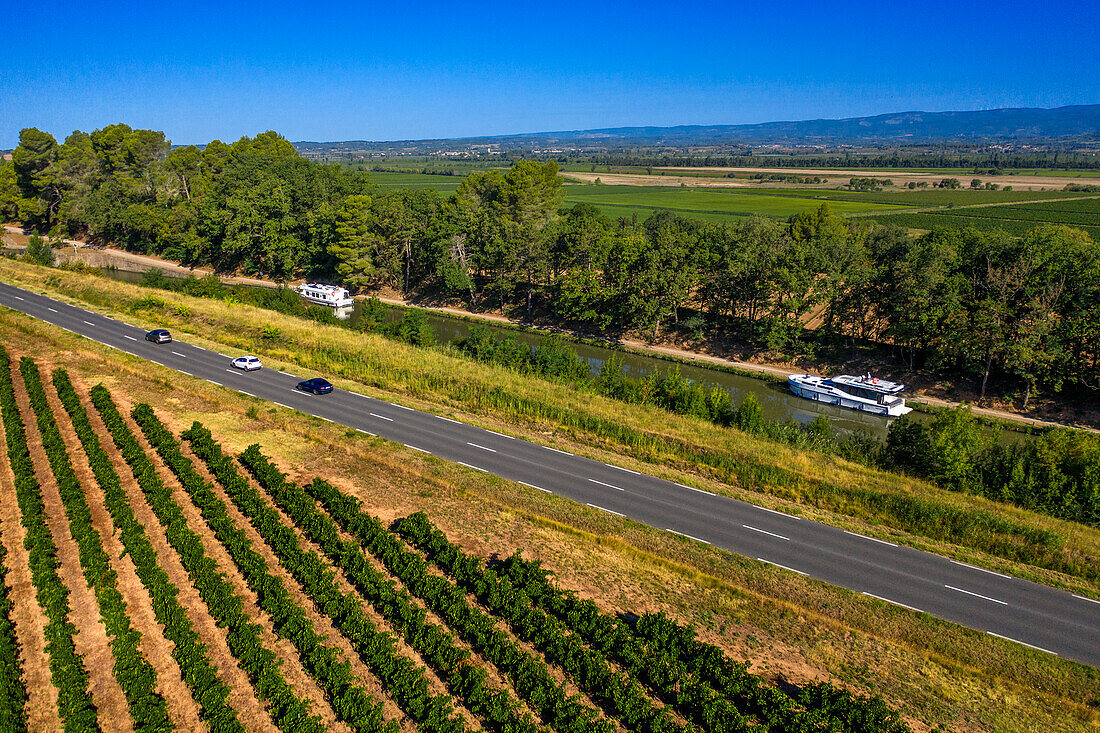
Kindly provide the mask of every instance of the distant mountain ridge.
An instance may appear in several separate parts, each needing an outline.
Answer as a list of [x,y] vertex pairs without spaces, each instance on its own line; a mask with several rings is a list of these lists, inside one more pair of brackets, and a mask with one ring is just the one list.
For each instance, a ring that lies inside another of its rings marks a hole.
[[299,150],[391,148],[402,143],[419,145],[432,144],[488,145],[496,143],[506,147],[561,144],[602,146],[630,144],[675,146],[750,143],[819,144],[870,143],[916,143],[942,141],[968,142],[1100,140],[1100,104],[1041,108],[1007,108],[988,110],[935,112],[909,111],[862,117],[725,125],[638,126],[445,139],[395,141],[295,142]]

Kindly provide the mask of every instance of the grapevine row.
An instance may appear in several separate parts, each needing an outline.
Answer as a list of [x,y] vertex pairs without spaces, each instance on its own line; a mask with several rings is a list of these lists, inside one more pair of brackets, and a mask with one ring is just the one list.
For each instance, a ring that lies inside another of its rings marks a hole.
[[197,422],[182,436],[189,441],[196,455],[206,463],[233,503],[248,519],[282,564],[299,583],[316,608],[330,617],[335,625],[351,642],[362,660],[383,683],[397,704],[428,733],[462,733],[466,730],[465,718],[453,714],[453,699],[448,695],[431,695],[425,669],[398,652],[391,635],[379,631],[364,612],[361,603],[351,595],[342,593],[322,560],[316,553],[302,548],[295,534],[267,504],[259,493],[237,470],[232,459],[224,455],[208,430]]
[[612,709],[629,729],[645,733],[684,730],[672,717],[667,708],[657,708],[647,698],[638,682],[629,675],[615,672],[601,653],[583,646],[579,635],[566,633],[560,622],[532,605],[526,596],[512,588],[511,584],[460,551],[432,526],[423,513],[417,513],[400,521],[396,532],[424,553],[428,559],[442,569],[462,587],[473,594],[488,608],[506,619],[517,635],[543,650],[547,657],[567,670],[577,683],[605,707]]
[[528,596],[532,602],[556,616],[591,643],[636,673],[649,679],[666,678],[665,691],[670,689],[669,683],[678,684],[681,691],[705,686],[707,690],[719,689],[742,709],[753,714],[761,725],[783,731],[818,730],[823,719],[834,718],[845,731],[887,731],[901,733],[909,729],[900,722],[900,716],[877,697],[861,698],[827,683],[814,684],[804,688],[796,702],[780,690],[762,683],[759,677],[748,672],[746,664],[734,662],[717,647],[697,642],[691,629],[680,626],[662,614],[645,614],[633,626],[600,611],[596,604],[555,588],[537,562],[524,561],[516,554],[497,565],[495,571]]
[[[634,635],[629,625],[613,617],[601,614],[591,601],[580,602],[574,595],[561,593],[552,588],[537,563],[525,563],[517,554],[492,569],[495,574],[514,589],[523,592],[531,603],[552,615],[598,651],[622,666],[650,689],[661,699],[696,724],[715,733],[738,733],[747,729],[748,721],[733,703],[720,695],[697,675],[690,674],[680,660],[661,647],[643,644]],[[423,535],[435,529],[425,523]],[[466,557],[462,562],[478,563]]]
[[747,664],[732,661],[719,647],[696,640],[693,629],[681,626],[662,614],[647,614],[638,620],[634,631],[646,644],[663,648],[680,659],[692,672],[704,678],[716,689],[731,697],[738,696],[755,708],[757,718],[772,731],[836,729],[852,733],[909,733],[910,729],[901,719],[899,714],[878,697],[859,697],[825,682],[808,685],[802,689],[796,701],[775,688],[762,683],[759,677],[747,672]]
[[270,574],[262,556],[252,548],[252,543],[228,514],[226,504],[216,497],[210,487],[196,471],[191,461],[180,452],[180,445],[147,404],[140,404],[130,413],[151,444],[175,475],[215,536],[224,547],[254,593],[260,606],[271,616],[274,632],[294,645],[305,668],[325,692],[337,717],[357,731],[397,730],[396,721],[385,723],[382,718],[382,705],[356,683],[348,662],[340,659],[338,649],[326,645],[301,607],[291,600],[281,581]]
[[[427,623],[425,611],[414,603],[406,590],[399,590],[368,562],[356,542],[340,540],[336,524],[316,508],[315,502],[299,487],[286,481],[286,477],[261,454],[257,445],[251,445],[239,458],[257,479],[274,501],[344,574],[346,578],[380,615],[401,632],[405,641],[436,669],[449,688],[469,709],[483,720],[486,729],[498,733],[538,733],[539,727],[525,714],[521,716],[518,711],[518,704],[505,689],[489,686],[485,669],[469,662],[469,652],[456,646],[451,633],[439,625]],[[205,458],[206,450],[200,446],[199,435],[193,427],[185,437],[191,440],[196,453]],[[216,455],[219,451],[215,448],[210,451]]]
[[24,543],[29,552],[29,564],[38,603],[48,620],[44,630],[52,681],[58,691],[58,710],[65,731],[100,731],[97,712],[88,695],[88,675],[81,656],[76,652],[73,637],[75,628],[69,619],[68,591],[58,574],[59,561],[56,556],[56,547],[44,517],[44,506],[29,450],[24,424],[17,407],[9,357],[0,347],[0,410],[5,427],[9,457],[15,478],[16,494],[26,532]]
[[66,372],[57,369],[53,374],[53,383],[89,460],[93,472],[105,496],[105,504],[126,553],[134,564],[136,573],[150,595],[156,620],[164,630],[164,635],[173,645],[172,655],[178,664],[183,677],[200,708],[200,715],[209,725],[211,729],[228,733],[244,733],[234,710],[227,703],[229,688],[218,676],[186,613],[177,599],[179,593],[157,561],[156,554],[141,524],[135,520],[127,495],[109,457],[102,447]]
[[430,574],[422,557],[410,551],[376,519],[361,511],[359,501],[343,494],[326,482],[318,479],[304,489],[332,516],[342,529],[353,535],[394,575],[415,595],[440,616],[478,653],[498,667],[511,681],[518,695],[530,705],[548,725],[560,733],[613,733],[615,725],[565,690],[549,673],[546,662],[518,647],[508,634],[496,627],[496,619],[468,602],[463,592],[447,579]]
[[166,730],[171,728],[166,701],[156,690],[156,672],[137,646],[142,635],[130,625],[125,601],[117,587],[117,575],[92,523],[91,513],[45,392],[38,369],[31,359],[25,357],[19,362],[25,389],[36,418],[43,445],[63,503],[71,537],[77,544],[80,564],[87,584],[94,591],[100,615],[107,632],[114,660],[113,671],[127,701],[136,731]]
[[106,389],[100,385],[92,389],[92,398],[124,459],[128,463],[152,510],[164,528],[168,539],[215,622],[226,630],[229,647],[254,686],[259,698],[266,703],[272,719],[280,730],[322,732],[324,728],[319,718],[310,715],[310,704],[296,695],[280,672],[277,655],[263,644],[261,629],[243,609],[243,602],[230,583],[219,571],[217,563],[206,555],[201,538],[191,530],[170,489],[164,485],[149,458],[118,411]]
[[[0,730],[13,731],[20,733],[26,731],[26,716],[25,707],[27,695],[18,643],[11,615],[13,607],[7,584],[8,567],[5,562],[7,551],[0,541]],[[0,347],[0,368],[7,372],[10,368],[7,355]]]

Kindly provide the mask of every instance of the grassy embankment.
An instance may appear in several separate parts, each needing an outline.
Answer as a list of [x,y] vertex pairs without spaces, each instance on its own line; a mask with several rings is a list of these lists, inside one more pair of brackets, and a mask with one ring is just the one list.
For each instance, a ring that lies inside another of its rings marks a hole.
[[[663,610],[704,629],[704,637],[753,662],[755,670],[795,683],[825,678],[844,681],[860,692],[878,692],[916,718],[962,730],[1089,730],[1100,716],[1097,671],[842,590],[405,449],[163,368],[17,314],[0,316],[0,341],[11,351],[37,359],[44,369],[67,368],[82,391],[102,380],[121,402],[149,401],[177,432],[197,419],[211,427],[234,452],[256,441],[285,468],[298,469],[298,479],[321,475],[363,499],[372,512],[388,520],[422,510],[470,552],[507,554],[518,547],[556,572],[563,583],[615,611]],[[441,353],[410,351],[401,345],[359,337],[358,348],[385,352],[368,360],[375,385],[384,384],[409,402],[424,405],[429,397],[415,373],[418,361],[428,375],[446,367],[473,393],[480,378],[551,400],[554,387],[516,382],[507,374],[462,363]],[[307,355],[322,342],[337,350],[336,335],[268,313],[251,313],[223,304],[172,298],[176,310],[191,313],[172,326],[208,332],[232,321],[252,331],[266,325],[279,327],[290,342],[318,331],[319,340],[302,345]],[[114,302],[137,301],[143,290],[61,272],[45,287],[49,273],[3,262],[4,279]],[[594,439],[544,419],[525,418],[515,432],[573,449]],[[501,428],[502,411],[478,408],[479,423]],[[468,412],[469,406],[441,395],[426,406]],[[171,318],[141,309],[125,316],[151,325]],[[721,489],[715,481],[695,479],[710,489]],[[610,457],[592,445],[586,453]],[[640,419],[638,410],[623,419]]]

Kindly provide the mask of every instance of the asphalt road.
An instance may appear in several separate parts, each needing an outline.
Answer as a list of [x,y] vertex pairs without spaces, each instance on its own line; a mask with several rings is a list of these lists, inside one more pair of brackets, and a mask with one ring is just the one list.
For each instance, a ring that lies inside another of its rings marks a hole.
[[269,368],[247,373],[230,367],[231,357],[179,341],[161,345],[145,342],[143,329],[0,282],[0,304],[102,343],[210,382],[385,439],[605,511],[879,599],[1094,666],[1100,666],[1100,602],[1057,589],[963,564],[946,558],[795,517],[416,410],[339,389],[320,397],[296,390],[300,378]]

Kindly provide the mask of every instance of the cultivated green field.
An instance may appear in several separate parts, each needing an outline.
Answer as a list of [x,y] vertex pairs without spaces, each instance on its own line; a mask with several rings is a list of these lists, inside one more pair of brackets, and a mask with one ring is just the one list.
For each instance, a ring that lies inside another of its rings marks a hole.
[[844,214],[903,209],[905,205],[880,202],[822,198],[819,191],[814,191],[812,196],[799,192],[794,195],[784,195],[780,192],[698,188],[621,186],[566,185],[566,203],[586,202],[597,205],[611,216],[629,216],[636,213],[642,219],[655,211],[665,210],[710,220],[723,221],[735,217],[757,214],[774,217],[786,217],[818,206],[827,200],[834,213]]
[[[828,203],[834,214],[872,216],[883,221],[914,229],[931,229],[938,226],[973,226],[986,229],[999,228],[1017,235],[1044,223],[1061,223],[1084,229],[1100,241],[1100,197],[1079,192],[1047,191],[930,190],[860,191],[802,188],[729,189],[664,186],[597,185],[566,183],[564,188],[567,205],[583,202],[597,206],[609,216],[644,219],[656,211],[668,211],[696,218],[720,222],[754,214],[778,218],[785,218]],[[404,188],[431,188],[447,195],[456,189],[463,177],[410,173],[371,172],[371,179],[384,190]]]
[[1011,204],[1002,206],[977,206],[966,208],[955,208],[915,213],[905,213],[876,216],[879,221],[916,229],[932,229],[938,227],[952,226],[963,227],[970,226],[982,229],[1000,229],[1015,234],[1021,234],[1037,226],[1048,224],[1062,224],[1084,230],[1090,234],[1094,240],[1100,241],[1100,196],[1062,201],[1045,200],[1032,203]]
[[462,180],[462,176],[451,176],[409,173],[371,172],[370,177],[375,184],[387,190],[409,188],[415,189],[430,188],[438,191],[444,194],[448,194],[454,191]]

